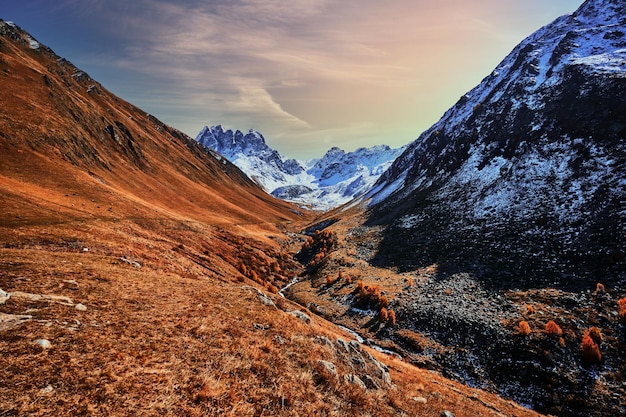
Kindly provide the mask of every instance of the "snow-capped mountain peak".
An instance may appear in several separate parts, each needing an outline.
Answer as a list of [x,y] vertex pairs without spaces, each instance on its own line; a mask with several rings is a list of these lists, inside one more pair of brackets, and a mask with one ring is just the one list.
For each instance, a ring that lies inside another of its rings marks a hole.
[[393,149],[385,145],[376,146],[371,148],[360,148],[352,152],[347,152],[337,147],[330,148],[322,158],[305,161],[299,161],[292,159],[284,159],[278,152],[267,145],[262,134],[252,129],[245,135],[239,131],[226,130],[220,125],[210,127],[204,127],[195,139],[200,143],[218,152],[231,161],[267,191],[277,197],[319,210],[327,210],[341,205],[366,192],[401,152],[403,148]]

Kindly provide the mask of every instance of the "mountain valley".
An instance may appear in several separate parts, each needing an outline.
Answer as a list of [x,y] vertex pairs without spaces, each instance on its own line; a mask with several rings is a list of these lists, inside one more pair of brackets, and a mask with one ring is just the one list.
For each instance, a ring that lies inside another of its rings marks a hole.
[[104,415],[457,416],[609,416],[626,414],[626,222],[626,110],[626,10],[619,0],[587,0],[576,12],[558,19],[523,40],[478,86],[463,96],[437,123],[404,148],[377,147],[347,152],[335,147],[317,161],[286,160],[254,129],[245,134],[215,126],[204,128],[195,140],[107,91],[104,87],[13,23],[0,21],[0,326],[0,351],[5,362],[0,371],[0,415]]
[[358,343],[353,335],[278,294],[304,268],[292,258],[306,238],[299,234],[316,216],[267,194],[222,156],[206,150],[190,138],[107,91],[104,87],[11,22],[0,21],[0,148],[0,350],[4,362],[0,370],[0,416],[147,415],[359,415],[488,416],[500,414],[536,417],[537,413],[488,392],[473,389]]

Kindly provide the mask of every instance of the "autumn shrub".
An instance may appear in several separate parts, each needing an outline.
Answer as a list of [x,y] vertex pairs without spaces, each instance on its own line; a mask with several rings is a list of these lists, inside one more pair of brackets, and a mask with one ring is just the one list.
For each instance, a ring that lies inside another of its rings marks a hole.
[[388,315],[387,324],[391,326],[395,326],[397,322],[395,312],[392,310],[388,310]]
[[527,305],[525,306],[526,308],[526,314],[532,314],[536,311],[534,311],[534,307],[531,305]]
[[603,338],[601,332],[599,328],[594,326],[585,331],[584,335],[588,336],[599,346],[600,346],[603,340]]
[[316,266],[336,245],[336,237],[334,233],[328,230],[321,231],[317,230],[312,236],[308,236],[295,258],[302,263],[306,265],[307,264],[312,267]]
[[380,311],[379,316],[379,322],[383,323],[387,322],[388,318],[388,313],[387,309],[383,307]]
[[238,267],[239,272],[245,276],[249,275],[248,274],[248,270],[245,264],[242,262],[241,264],[240,262],[239,269]]
[[330,275],[326,277],[326,285],[329,286],[333,285],[336,281],[336,280],[332,275],[331,277]]
[[552,320],[551,320],[546,323],[545,328],[545,332],[550,335],[561,336],[562,336],[563,332],[561,328]]
[[604,294],[606,292],[605,289],[604,285],[601,283],[597,283],[595,293],[598,294]]
[[519,334],[525,336],[529,335],[531,333],[531,329],[529,324],[525,321],[520,321],[518,331]]
[[581,355],[584,363],[591,364],[600,363],[602,356],[598,345],[592,338],[589,334],[584,334],[581,344]]
[[361,308],[372,308],[380,310],[380,309],[385,308],[389,305],[389,299],[385,296],[382,295],[382,288],[377,285],[367,285],[360,281],[359,281],[355,290],[354,306]]
[[620,319],[623,324],[626,324],[626,297],[625,297],[618,300],[619,314]]
[[414,281],[413,281],[412,277],[408,277],[407,280],[407,284],[410,288],[411,287],[414,285]]

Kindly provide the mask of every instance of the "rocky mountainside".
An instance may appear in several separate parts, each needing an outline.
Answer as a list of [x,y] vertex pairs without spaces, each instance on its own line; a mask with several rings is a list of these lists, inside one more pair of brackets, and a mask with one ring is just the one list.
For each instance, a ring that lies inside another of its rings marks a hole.
[[626,147],[626,6],[620,0],[588,0],[574,13],[560,18],[525,39],[475,88],[466,94],[434,125],[413,142],[380,179],[369,196],[371,208],[370,224],[387,224],[386,235],[376,262],[412,269],[437,263],[442,270],[474,272],[488,286],[502,288],[549,286],[564,288],[586,288],[597,281],[624,286],[626,277]]
[[203,128],[195,139],[200,143],[221,154],[245,172],[249,177],[260,185],[269,193],[279,198],[318,210],[327,210],[345,203],[367,192],[385,170],[401,152],[401,148],[395,149],[382,145],[369,148],[360,148],[352,152],[346,152],[336,147],[331,148],[321,159],[305,161],[297,161],[293,159],[284,159],[277,151],[270,148],[261,133],[251,130],[245,135],[239,131],[225,130],[221,125]]

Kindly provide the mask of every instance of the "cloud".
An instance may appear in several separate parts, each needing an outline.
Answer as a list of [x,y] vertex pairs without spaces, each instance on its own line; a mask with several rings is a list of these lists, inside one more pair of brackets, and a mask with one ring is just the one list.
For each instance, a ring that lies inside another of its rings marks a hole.
[[107,70],[127,91],[115,90],[118,94],[142,106],[162,112],[158,116],[193,135],[206,123],[218,123],[241,129],[254,128],[262,131],[268,140],[273,136],[288,149],[300,141],[308,148],[323,147],[324,142],[349,146],[360,141],[378,140],[389,142],[388,137],[397,134],[396,143],[415,137],[437,119],[458,98],[489,73],[514,45],[531,31],[521,24],[529,19],[517,16],[507,17],[507,11],[518,10],[520,15],[531,16],[544,2],[530,0],[522,6],[511,0],[444,1],[410,0],[348,2],[336,0],[294,0],[287,3],[281,0],[61,0],[54,5],[100,35],[100,43],[92,45],[92,64]]

